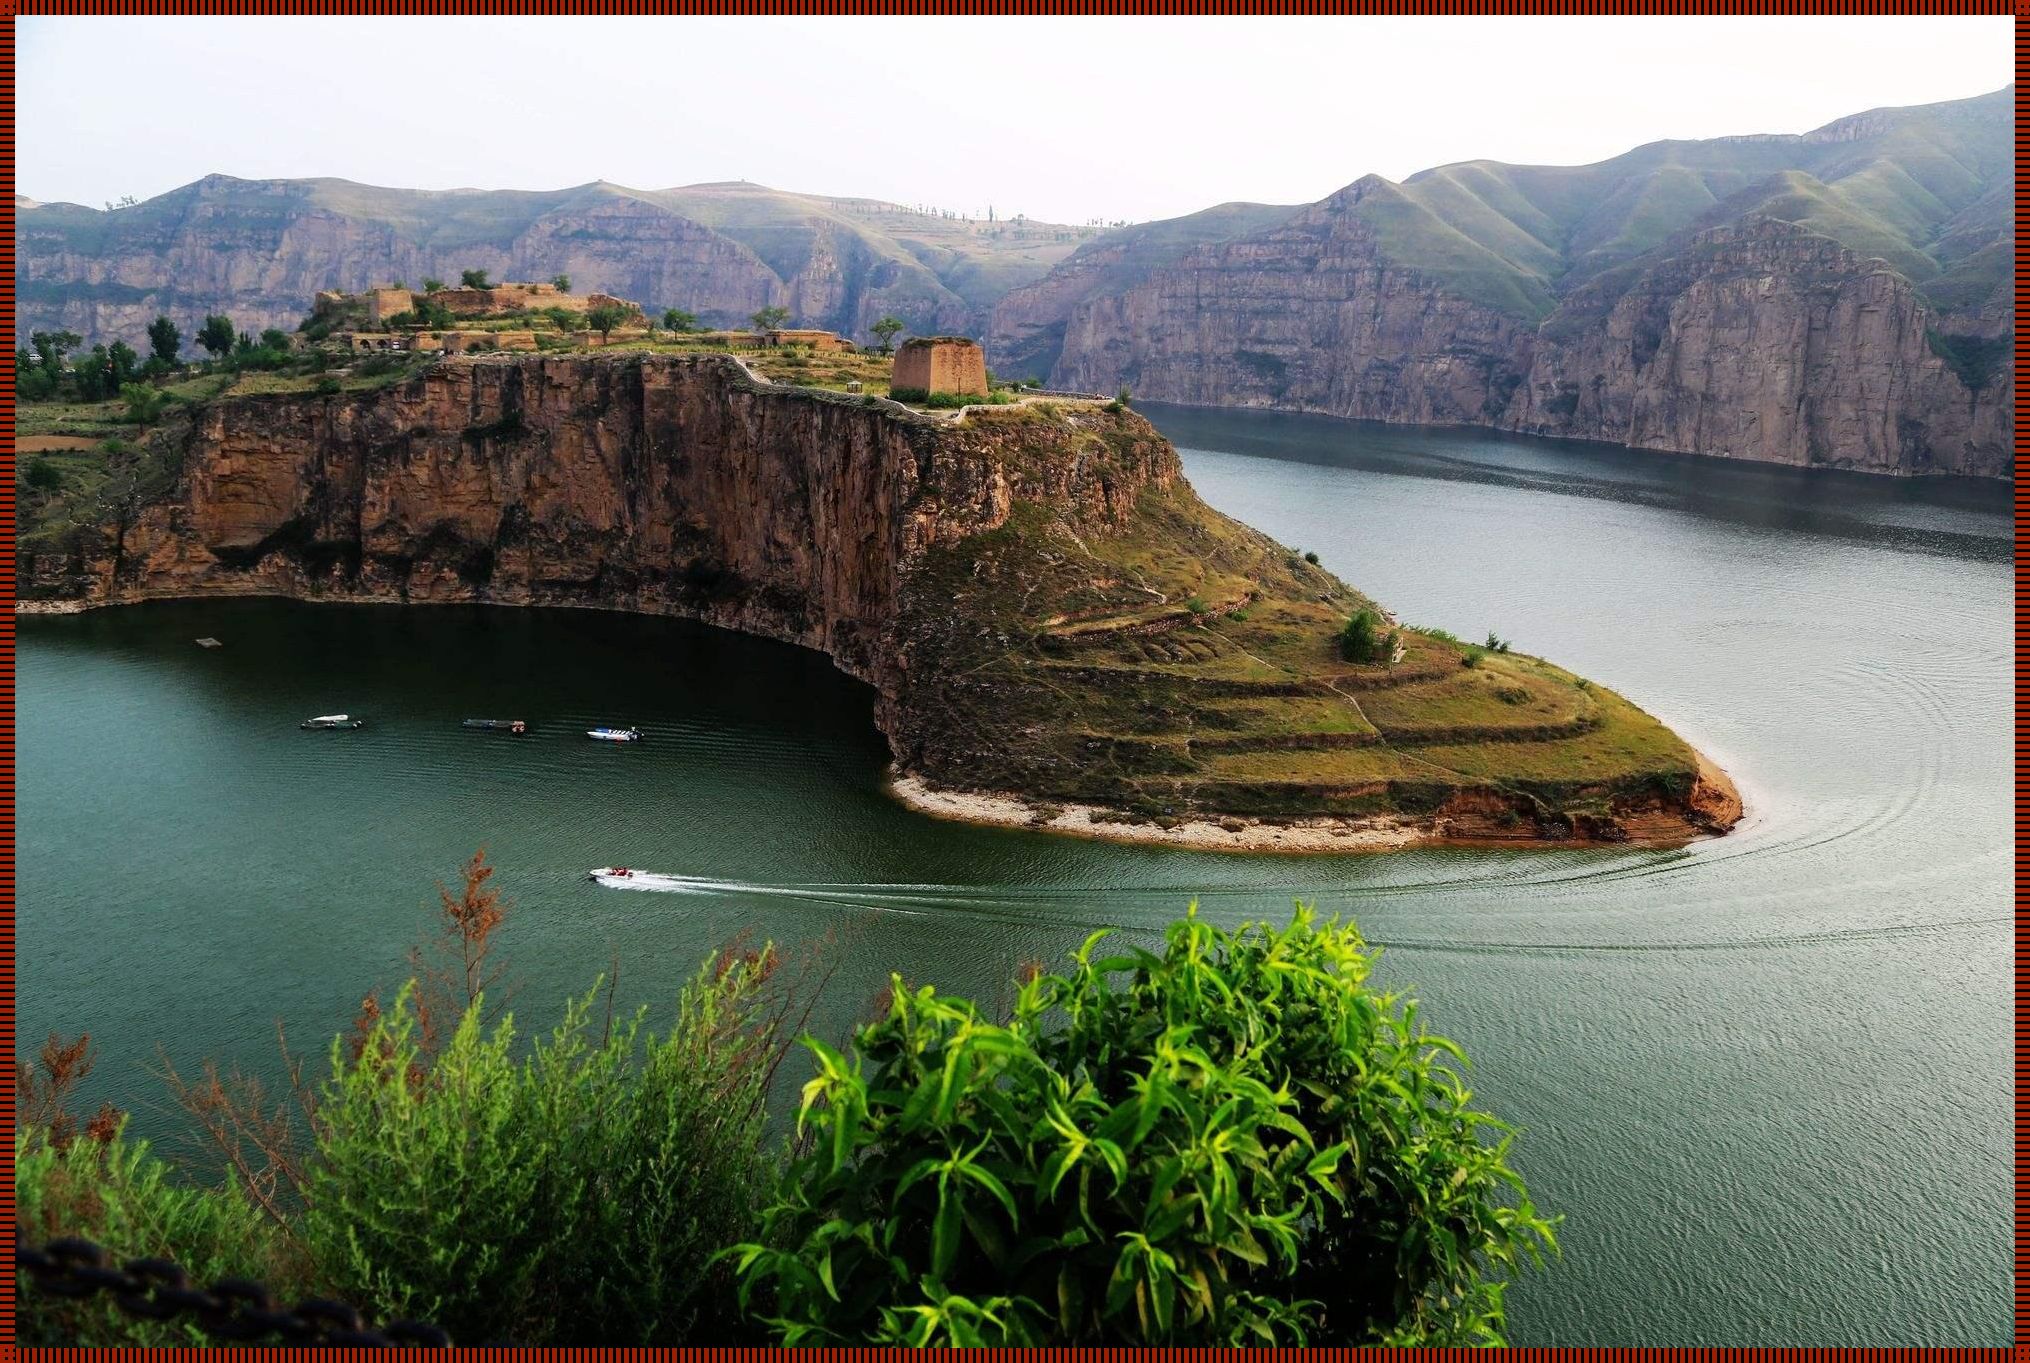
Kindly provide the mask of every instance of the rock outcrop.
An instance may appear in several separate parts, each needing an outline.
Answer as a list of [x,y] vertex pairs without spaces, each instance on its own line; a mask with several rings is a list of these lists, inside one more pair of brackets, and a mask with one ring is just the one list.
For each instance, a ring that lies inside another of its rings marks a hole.
[[682,616],[821,649],[876,691],[875,717],[912,788],[997,793],[1037,802],[1037,824],[1108,833],[1107,813],[1126,809],[1159,834],[1187,819],[1224,846],[1290,846],[1283,831],[1253,839],[1247,828],[1305,822],[1322,846],[1394,845],[1423,836],[1677,841],[1733,823],[1723,778],[1704,777],[1690,748],[1631,704],[1539,660],[1472,652],[1447,636],[1405,633],[1387,661],[1347,662],[1337,634],[1365,599],[1294,553],[1206,507],[1183,481],[1175,450],[1134,413],[1094,402],[982,408],[957,421],[924,417],[880,400],[755,382],[731,355],[448,358],[379,390],[225,397],[174,418],[144,457],[157,471],[104,524],[74,525],[69,512],[29,528],[17,573],[26,608],[60,609],[190,595],[278,595],[313,600],[574,605]]
[[173,496],[22,561],[24,595],[109,603],[191,595],[256,594],[318,599],[585,605],[682,616],[825,650],[850,674],[893,692],[891,628],[900,582],[923,552],[998,527],[1018,499],[1041,499],[1099,523],[1121,516],[1143,486],[1165,487],[1180,476],[1174,450],[1144,424],[1123,458],[1049,457],[1077,433],[1065,425],[1023,430],[1019,459],[998,427],[964,428],[837,396],[764,388],[724,356],[576,357],[444,361],[414,380],[366,395],[250,397],[210,403],[181,431],[183,475]]
[[1532,329],[1516,319],[1466,299],[1385,257],[1372,227],[1352,210],[1382,183],[1369,178],[1257,236],[1192,249],[1180,262],[1121,294],[1088,299],[1070,313],[1054,386],[1109,393],[1125,382],[1141,397],[1189,404],[1269,407],[1402,422],[1469,423],[1499,420],[1521,376],[1517,358],[1528,354]]
[[1499,424],[1530,432],[1613,441],[1633,447],[1888,473],[1946,473],[2008,477],[2013,449],[2014,376],[2007,362],[1954,369],[1916,289],[1899,273],[1792,224],[1755,218],[1703,232],[1645,269],[1623,268],[1575,291],[1541,329],[1527,377]]
[[1191,404],[1272,407],[1386,421],[1474,424],[1617,442],[1638,448],[1884,473],[2010,477],[2013,469],[2013,88],[1974,99],[1857,115],[1808,134],[1655,143],[1593,166],[1551,167],[1472,162],[1425,171],[1399,184],[1370,176],[1290,217],[1211,238],[1184,219],[1102,239],[1001,301],[992,328],[996,365],[1054,355],[1051,385]]
[[191,336],[203,315],[223,311],[243,330],[294,329],[316,292],[438,277],[454,282],[467,269],[486,269],[496,279],[546,279],[568,274],[576,288],[687,309],[713,325],[739,324],[764,307],[781,306],[802,323],[861,337],[882,316],[895,313],[917,334],[982,331],[990,298],[977,295],[976,276],[1025,284],[1074,247],[1047,224],[969,224],[913,215],[887,204],[831,201],[736,184],[641,192],[601,183],[554,192],[428,192],[385,189],[331,180],[244,180],[216,174],[138,205],[103,212],[76,204],[16,204],[17,335],[63,327],[99,343],[121,338],[138,347],[153,317],[167,313]]

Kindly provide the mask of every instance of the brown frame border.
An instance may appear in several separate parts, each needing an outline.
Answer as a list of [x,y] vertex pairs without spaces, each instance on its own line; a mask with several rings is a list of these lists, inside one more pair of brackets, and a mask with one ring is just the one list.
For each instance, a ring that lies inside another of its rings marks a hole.
[[[952,15],[1509,15],[2013,15],[2016,21],[2016,216],[2020,225],[2027,206],[2024,74],[2030,67],[2030,0],[1614,0],[1058,0],[466,0],[4,0],[0,0],[0,190],[4,237],[0,237],[0,322],[11,336],[15,318],[15,19],[17,15],[473,15],[658,15],[939,16]],[[2018,1006],[2014,1026],[2016,1237],[2014,1248],[2016,1320],[2013,1347],[1936,1349],[1656,1348],[1517,1349],[1510,1352],[1521,1363],[1555,1363],[1559,1356],[1582,1353],[1620,1363],[1715,1363],[1738,1359],[1788,1363],[1840,1358],[1869,1363],[2030,1363],[2030,1240],[2025,1239],[2030,1138],[2022,1122],[2030,1024]],[[0,474],[5,480],[0,503],[0,769],[0,992],[0,1047],[15,1054],[15,645],[16,563],[14,375],[0,366]],[[2019,396],[2015,417],[2016,753],[2015,888],[2019,916],[2027,898],[2022,856],[2030,847],[2030,743],[2026,743],[2020,711],[2030,692],[2022,656],[2030,628],[2023,592],[2030,583],[2030,549],[2021,536],[2030,504],[2030,455],[2023,452],[2030,411]],[[676,1353],[734,1363],[769,1363],[781,1351],[748,1349],[647,1350],[546,1348],[494,1351],[531,1363]],[[147,1349],[22,1350],[14,1342],[15,1274],[0,1275],[0,1363],[24,1355],[146,1356]],[[1020,1353],[1053,1362],[1132,1363],[1131,1355],[1157,1354],[1240,1361],[1240,1351],[1052,1348]],[[1354,1349],[1250,1351],[1246,1356],[1288,1363],[1304,1357],[1355,1363]],[[13,1180],[14,1093],[10,1082],[0,1098],[8,1139],[0,1148],[0,1173]],[[865,1363],[903,1350],[833,1349],[809,1352],[846,1363]],[[2030,957],[2019,934],[2014,952],[2018,1000],[2030,978]],[[2030,252],[2018,234],[2014,270],[2019,296],[2030,275]],[[11,1250],[17,1236],[11,1198],[0,1209],[0,1227]],[[2018,331],[2014,358],[2019,376],[2030,358],[2030,339]],[[306,1356],[365,1359],[368,1352],[339,1349]],[[980,1363],[1008,1363],[1009,1350],[982,1350]],[[1407,1350],[1390,1353],[1434,1356],[1466,1351]],[[270,1357],[298,1350],[262,1350]]]

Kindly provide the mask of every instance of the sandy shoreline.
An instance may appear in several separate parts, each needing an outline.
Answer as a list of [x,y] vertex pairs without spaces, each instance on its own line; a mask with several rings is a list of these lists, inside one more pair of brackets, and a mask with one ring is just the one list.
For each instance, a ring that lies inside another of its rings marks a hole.
[[1032,802],[1015,795],[952,790],[931,786],[916,776],[891,776],[886,787],[894,798],[916,812],[940,819],[1129,843],[1240,853],[1358,853],[1391,851],[1418,845],[1565,847],[1668,847],[1723,833],[1742,817],[1743,807],[1737,788],[1724,772],[1695,750],[1701,777],[1689,803],[1718,827],[1719,833],[1702,832],[1685,823],[1685,836],[1634,836],[1624,841],[1454,835],[1449,818],[1421,821],[1405,816],[1379,816],[1370,819],[1318,818],[1280,822],[1239,817],[1185,821],[1168,828],[1149,822],[1120,822],[1116,812],[1100,806]]
[[1019,797],[933,788],[917,777],[899,777],[890,780],[889,792],[907,807],[929,816],[963,822],[1020,828],[1108,840],[1234,852],[1350,852],[1392,850],[1413,844],[1438,840],[1434,832],[1403,819],[1348,820],[1324,818],[1282,824],[1243,819],[1183,822],[1166,829],[1153,823],[1109,821],[1104,817],[1113,811],[1091,805],[1030,803]]

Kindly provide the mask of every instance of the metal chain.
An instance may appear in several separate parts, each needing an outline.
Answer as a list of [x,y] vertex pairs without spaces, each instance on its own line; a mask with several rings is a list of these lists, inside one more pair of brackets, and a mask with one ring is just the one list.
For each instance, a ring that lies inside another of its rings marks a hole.
[[223,1278],[206,1288],[193,1286],[183,1268],[163,1258],[138,1258],[114,1268],[105,1250],[81,1238],[61,1238],[39,1248],[16,1248],[17,1270],[27,1273],[41,1293],[75,1301],[110,1291],[122,1312],[139,1319],[165,1322],[188,1314],[212,1338],[249,1343],[277,1337],[287,1344],[357,1347],[451,1347],[450,1335],[434,1325],[398,1320],[372,1329],[354,1306],[331,1299],[307,1299],[291,1309],[281,1308],[264,1285],[244,1278]]

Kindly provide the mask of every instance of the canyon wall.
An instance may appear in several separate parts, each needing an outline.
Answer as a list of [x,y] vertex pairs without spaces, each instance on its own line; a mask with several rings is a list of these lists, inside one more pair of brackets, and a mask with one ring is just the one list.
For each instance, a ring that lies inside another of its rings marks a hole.
[[911,724],[902,696],[912,629],[897,601],[922,555],[1003,524],[1017,500],[1048,503],[1057,514],[1100,532],[1126,518],[1143,488],[1165,488],[1180,478],[1175,451],[1142,421],[1126,416],[1128,437],[1097,443],[1073,419],[1008,426],[933,420],[835,395],[759,387],[727,356],[577,357],[450,359],[399,385],[367,394],[258,396],[218,401],[161,438],[179,442],[181,474],[164,498],[20,557],[22,597],[100,603],[195,595],[278,595],[309,599],[579,605],[683,616],[820,649],[880,693],[877,717],[893,738]]
[[1050,380],[1055,387],[1110,393],[1125,382],[1140,397],[1198,405],[1270,407],[1403,422],[1454,423],[1498,420],[1519,380],[1517,357],[1527,355],[1532,333],[1524,323],[1445,290],[1384,257],[1371,226],[1350,211],[1371,186],[1364,180],[1268,231],[1234,241],[1202,246],[1123,293],[1090,298],[1074,307],[1066,323],[1062,353]]
[[894,312],[919,334],[974,330],[985,316],[913,257],[814,211],[797,216],[794,202],[743,241],[646,196],[603,185],[543,194],[428,195],[317,181],[252,181],[212,176],[141,205],[105,213],[75,205],[16,203],[18,337],[37,329],[72,329],[90,342],[121,339],[140,347],[148,323],[161,313],[175,318],[189,342],[202,315],[223,310],[240,330],[294,329],[322,289],[354,291],[399,280],[417,288],[430,276],[456,281],[465,269],[486,269],[495,280],[545,280],[568,274],[578,292],[602,291],[638,301],[655,311],[679,305],[714,325],[741,324],[763,307],[782,306],[803,323],[862,337],[881,316]]
[[1902,275],[1795,225],[1759,218],[1708,230],[1646,268],[1616,271],[1573,292],[1545,323],[1529,356],[1528,375],[1499,424],[1530,432],[1613,441],[1633,447],[1888,473],[1950,473],[2007,478],[2013,459],[2014,374],[2008,361],[1954,365],[1941,352],[1933,314]]
[[1396,422],[1482,425],[1666,451],[1885,473],[1951,473],[2001,478],[2012,475],[2014,374],[2005,349],[2013,314],[1993,326],[2003,344],[1960,354],[1972,338],[1940,335],[1938,317],[1900,273],[1796,225],[1753,216],[1692,235],[1577,286],[1540,325],[1474,302],[1420,272],[1394,264],[1355,209],[1364,192],[1358,184],[1267,233],[1195,249],[1127,291],[1080,301],[1068,315],[1052,385],[1107,393],[1123,383],[1144,399],[1213,406],[1259,406]]

